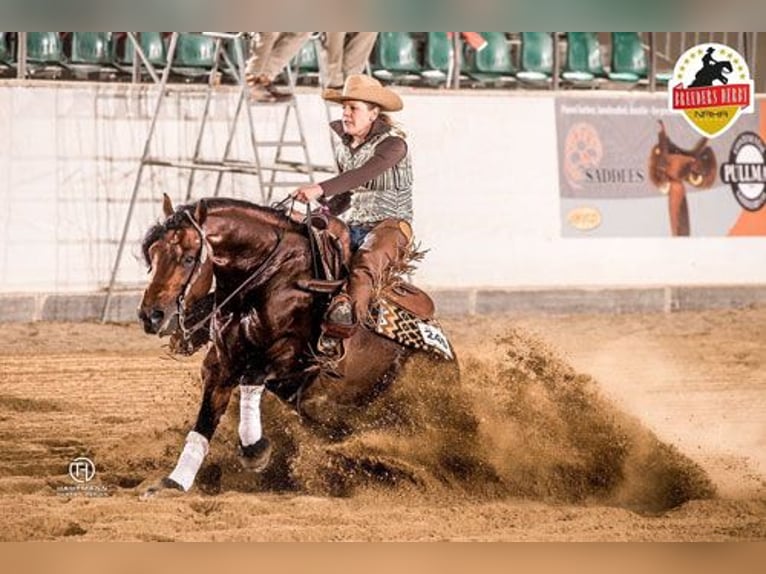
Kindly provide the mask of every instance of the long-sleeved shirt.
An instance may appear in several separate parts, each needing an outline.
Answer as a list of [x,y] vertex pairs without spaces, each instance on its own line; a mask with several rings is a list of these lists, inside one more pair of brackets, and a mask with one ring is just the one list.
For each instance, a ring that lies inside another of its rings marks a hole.
[[[338,194],[356,189],[379,176],[399,163],[407,155],[407,144],[404,139],[396,135],[390,135],[378,144],[369,160],[359,167],[341,173],[319,184],[324,193],[325,197],[331,197]],[[343,133],[342,122],[338,120],[331,123],[330,127],[341,137],[342,145],[347,146],[353,155],[355,150],[350,146],[351,137]],[[378,119],[374,123],[366,140],[390,130],[390,126],[383,121]]]

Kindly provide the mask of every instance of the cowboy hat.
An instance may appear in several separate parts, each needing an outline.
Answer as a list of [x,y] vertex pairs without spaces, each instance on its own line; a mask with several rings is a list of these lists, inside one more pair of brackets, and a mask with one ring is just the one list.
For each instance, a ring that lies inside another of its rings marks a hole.
[[359,100],[378,105],[384,112],[392,112],[401,110],[403,107],[402,99],[393,91],[381,85],[379,81],[367,75],[361,74],[348,75],[341,92],[340,90],[330,89],[325,90],[322,97],[326,100],[338,103],[342,103],[349,100]]

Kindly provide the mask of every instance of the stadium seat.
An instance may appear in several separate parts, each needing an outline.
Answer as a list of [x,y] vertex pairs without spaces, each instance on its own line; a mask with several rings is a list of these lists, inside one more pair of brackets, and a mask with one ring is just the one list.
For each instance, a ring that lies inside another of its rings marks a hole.
[[441,72],[444,77],[452,64],[453,56],[453,44],[451,40],[445,32],[428,32],[426,43],[425,68],[430,71]]
[[64,57],[62,40],[59,32],[28,32],[26,44],[27,49],[26,62],[27,72],[29,76],[60,78],[64,70]]
[[491,83],[512,80],[516,71],[512,61],[507,36],[501,32],[482,32],[481,34],[488,44],[480,51],[474,50],[465,45],[464,54],[464,60],[467,64],[465,72],[471,77],[485,83]]
[[113,58],[112,39],[112,32],[73,32],[71,38],[71,54],[69,59],[70,63],[75,64],[107,65],[111,63]]
[[310,37],[303,45],[301,49],[295,57],[293,61],[294,67],[297,71],[296,77],[298,81],[302,83],[317,84],[319,81],[319,59],[316,48],[317,41]]
[[[156,67],[165,67],[166,63],[166,46],[161,34],[158,32],[138,32],[136,35],[140,48],[150,63]],[[132,41],[127,35],[119,34],[113,43],[114,47],[114,60],[117,65],[126,67],[133,65],[134,46]]]
[[546,82],[550,79],[553,69],[553,38],[551,33],[545,32],[522,32],[520,71],[516,75],[518,79],[526,81],[539,82]]
[[185,33],[179,33],[175,53],[172,60],[171,71],[182,76],[194,78],[209,75],[215,61],[216,38],[199,34]]
[[[425,62],[425,69],[420,73],[427,82],[432,84],[447,81],[449,73],[453,65],[454,59],[454,44],[451,36],[444,32],[429,32],[426,39]],[[461,53],[458,53],[461,68],[464,66],[465,59]],[[461,80],[468,79],[468,76],[461,71]]]
[[0,63],[8,63],[12,61],[13,57],[13,49],[10,42],[10,33],[6,32],[0,32]]
[[[246,63],[248,56],[248,39],[243,34],[237,37],[228,39],[225,42],[225,46],[227,54],[235,66],[239,65],[238,59],[240,56],[243,60],[242,64]],[[237,53],[239,50],[239,57]]]
[[562,73],[562,78],[575,84],[584,83],[591,85],[596,78],[607,77],[602,62],[602,52],[597,33],[591,32],[567,32],[567,55],[564,69]]
[[72,73],[76,77],[83,79],[88,78],[92,75],[99,75],[103,72],[111,70],[114,75],[115,70],[113,66],[114,62],[113,33],[109,32],[74,32],[66,34],[65,51],[68,51],[69,56],[65,65]]
[[615,81],[636,83],[647,78],[647,61],[645,51],[639,33],[635,32],[615,32],[611,33],[612,45],[611,69],[608,75],[609,79]]
[[60,64],[63,57],[62,44],[60,36],[58,32],[27,32],[27,62],[34,64]]
[[405,32],[381,32],[378,36],[373,53],[372,67],[374,76],[385,81],[403,81],[407,82],[420,80],[422,68],[420,61],[418,47],[411,33]]

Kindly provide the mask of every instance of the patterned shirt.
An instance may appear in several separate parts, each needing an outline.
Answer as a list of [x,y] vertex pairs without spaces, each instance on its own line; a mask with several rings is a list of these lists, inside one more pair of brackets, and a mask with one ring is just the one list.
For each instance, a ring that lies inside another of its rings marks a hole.
[[379,119],[374,124],[366,140],[356,148],[351,148],[351,137],[343,133],[341,121],[331,122],[331,127],[341,139],[341,144],[336,147],[336,161],[341,173],[337,176],[319,184],[327,198],[351,191],[350,206],[342,217],[351,225],[370,225],[387,218],[396,218],[412,221],[412,184],[413,180],[411,160],[403,131]]

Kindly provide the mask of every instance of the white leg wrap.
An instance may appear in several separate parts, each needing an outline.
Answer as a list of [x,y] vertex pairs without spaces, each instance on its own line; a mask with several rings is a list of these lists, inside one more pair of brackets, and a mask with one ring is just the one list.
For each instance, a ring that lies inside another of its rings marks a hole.
[[249,446],[257,442],[262,436],[262,429],[260,411],[260,404],[262,393],[264,389],[264,385],[256,386],[240,385],[240,406],[239,435],[241,442],[243,446]]
[[209,444],[207,439],[203,435],[191,430],[187,436],[184,448],[179,458],[177,465],[168,477],[183,487],[184,491],[188,491],[192,486],[198,471],[209,449]]

